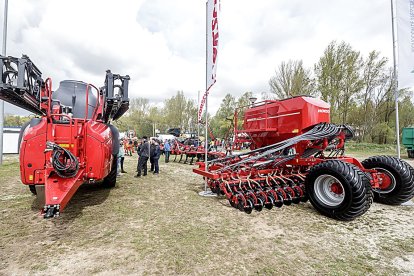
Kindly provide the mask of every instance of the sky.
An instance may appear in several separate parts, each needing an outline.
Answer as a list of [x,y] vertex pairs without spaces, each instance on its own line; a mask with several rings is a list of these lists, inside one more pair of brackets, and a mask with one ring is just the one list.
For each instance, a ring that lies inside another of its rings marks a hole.
[[[59,82],[66,79],[75,79],[102,86],[107,68],[120,75],[130,75],[130,98],[141,97],[148,98],[152,104],[161,106],[163,101],[183,90],[185,97],[197,100],[198,94],[205,91],[205,6],[206,0],[9,0],[7,55],[19,57],[23,54],[27,54],[42,72],[44,79],[51,77],[53,81],[53,90],[57,89]],[[347,42],[365,58],[372,49],[379,51],[392,62],[391,6],[389,0],[310,0],[221,0],[221,10],[219,22],[219,46],[216,83],[211,90],[208,100],[209,112],[215,114],[225,94],[229,93],[236,97],[249,90],[259,97],[261,93],[270,91],[268,83],[281,61],[302,60],[305,66],[311,68],[319,59],[330,42],[334,40]],[[24,114],[21,109],[6,104],[5,112],[11,114]],[[0,24],[3,20],[4,0],[0,0]]]

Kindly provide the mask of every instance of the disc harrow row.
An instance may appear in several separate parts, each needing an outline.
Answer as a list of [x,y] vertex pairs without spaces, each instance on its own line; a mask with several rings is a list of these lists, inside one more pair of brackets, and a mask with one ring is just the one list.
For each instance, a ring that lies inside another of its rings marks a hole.
[[[316,126],[302,134],[275,144],[247,152],[227,156],[213,160],[209,164],[209,173],[203,175],[208,177],[208,185],[212,192],[226,196],[231,206],[250,214],[253,210],[260,211],[264,208],[269,209],[286,205],[297,204],[308,201],[305,188],[306,168],[295,164],[299,157],[313,158],[327,147],[339,144],[335,139],[339,136],[343,137],[347,127],[324,123]],[[301,154],[297,153],[295,147],[305,142],[308,149]],[[199,163],[201,169],[205,163]]]
[[226,196],[231,206],[236,208],[249,214],[252,210],[261,211],[265,208],[271,210],[274,206],[279,208],[285,205],[297,204],[308,201],[304,184],[305,178],[301,173],[291,173],[287,174],[281,171],[262,175],[258,175],[254,177],[244,178],[235,178],[229,181],[225,180],[209,180],[208,184],[212,192]]
[[[205,147],[203,146],[186,145],[175,140],[172,145],[170,154],[174,156],[174,162],[184,162],[182,163],[187,164],[193,165],[194,161],[198,162],[205,159]],[[212,160],[225,157],[225,153],[221,152],[212,151],[208,151],[208,160]]]

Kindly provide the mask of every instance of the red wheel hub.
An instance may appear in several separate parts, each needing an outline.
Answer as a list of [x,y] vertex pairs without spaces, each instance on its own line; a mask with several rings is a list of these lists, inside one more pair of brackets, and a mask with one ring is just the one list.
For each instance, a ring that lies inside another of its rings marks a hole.
[[338,183],[333,183],[330,188],[332,192],[339,195],[343,193],[343,189],[341,185]]
[[389,188],[390,187],[392,183],[392,179],[388,174],[384,173],[378,173],[379,183],[379,184],[381,190],[385,190]]

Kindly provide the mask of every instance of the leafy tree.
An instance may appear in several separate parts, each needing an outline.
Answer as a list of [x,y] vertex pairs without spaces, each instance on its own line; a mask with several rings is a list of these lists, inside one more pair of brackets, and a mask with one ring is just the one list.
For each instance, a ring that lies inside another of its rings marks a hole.
[[31,119],[30,117],[24,117],[16,115],[6,115],[4,118],[4,126],[7,127],[20,127]]
[[342,41],[338,46],[334,40],[327,48],[317,64],[315,66],[315,73],[317,81],[317,86],[320,93],[321,93],[322,99],[330,103],[331,107],[332,121],[338,123],[346,123],[350,108],[356,95],[362,88],[364,83],[360,73],[363,63],[359,52],[354,51],[350,45]]
[[114,125],[118,127],[119,131],[123,132],[129,130],[135,130],[138,137],[147,136],[152,136],[153,131],[152,130],[152,123],[148,120],[149,112],[150,107],[149,100],[145,98],[138,97],[138,98],[131,99],[130,104],[130,108],[126,115],[125,115],[118,120],[114,122]]
[[414,106],[411,100],[412,98],[412,93],[404,95],[403,99],[399,102],[399,111],[400,125],[403,127],[413,126],[414,124]]
[[253,95],[253,93],[251,92],[245,92],[237,101],[237,117],[238,115],[237,121],[238,129],[240,129],[241,128],[243,124],[243,120],[246,108],[247,109],[251,103],[250,99]]
[[236,99],[230,94],[226,94],[216,114],[211,121],[211,127],[215,136],[218,137],[225,137],[231,127],[235,109],[237,105],[236,103]]
[[384,57],[380,58],[379,56],[379,52],[375,51],[371,51],[368,56],[364,63],[363,76],[364,87],[362,91],[359,96],[359,100],[362,108],[361,112],[361,116],[358,117],[361,118],[360,126],[361,124],[361,135],[360,139],[364,141],[366,140],[366,134],[370,132],[374,125],[375,120],[376,120],[374,107],[374,103],[372,99],[377,93],[379,89],[381,89],[383,83],[386,83],[391,76],[387,73],[386,68],[388,59]]
[[171,127],[177,127],[181,128],[182,132],[194,131],[196,129],[197,121],[197,106],[195,101],[190,99],[186,99],[184,95],[183,91],[177,91],[176,95],[169,99],[165,100],[164,105],[163,114],[165,114],[165,124]]
[[310,76],[310,70],[304,68],[302,60],[296,61],[289,60],[288,62],[282,62],[275,71],[275,75],[269,80],[270,90],[275,94],[277,98],[282,99],[287,98],[292,96],[305,95],[312,95],[314,91],[313,82]]

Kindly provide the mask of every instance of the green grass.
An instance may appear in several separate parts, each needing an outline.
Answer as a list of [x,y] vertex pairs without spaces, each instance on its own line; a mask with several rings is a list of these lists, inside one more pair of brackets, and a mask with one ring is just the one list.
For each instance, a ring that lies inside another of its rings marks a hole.
[[255,274],[260,275],[278,274],[293,275],[390,275],[404,272],[403,268],[393,265],[393,259],[410,260],[413,250],[414,225],[412,221],[412,209],[386,206],[374,204],[365,215],[354,221],[346,223],[332,220],[318,214],[309,203],[252,213],[248,215],[230,207],[225,198],[203,198],[198,195],[204,184],[202,178],[190,172],[193,166],[175,163],[164,164],[161,159],[159,176],[150,175],[137,179],[133,177],[136,164],[136,157],[126,157],[126,169],[128,173],[119,178],[116,188],[108,190],[96,185],[81,187],[69,203],[59,219],[44,220],[40,215],[38,209],[33,207],[35,200],[26,187],[20,183],[18,163],[10,161],[0,168],[0,177],[8,180],[0,191],[0,274],[29,274],[40,275],[73,274],[143,274],[220,275],[224,274],[237,275]]
[[[361,153],[372,154],[376,154],[380,153],[381,154],[392,155],[396,154],[396,147],[395,145],[385,144],[379,145],[381,144],[367,143],[359,143],[351,141],[346,143],[346,151],[349,153]],[[402,153],[406,153],[406,151],[404,147],[402,147],[401,151]]]

